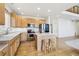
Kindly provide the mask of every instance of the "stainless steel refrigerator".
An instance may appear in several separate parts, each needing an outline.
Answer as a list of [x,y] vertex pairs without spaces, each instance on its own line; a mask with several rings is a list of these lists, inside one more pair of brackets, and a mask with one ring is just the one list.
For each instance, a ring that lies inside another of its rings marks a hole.
[[49,33],[50,32],[49,29],[49,24],[40,24],[39,27],[39,32],[42,33]]

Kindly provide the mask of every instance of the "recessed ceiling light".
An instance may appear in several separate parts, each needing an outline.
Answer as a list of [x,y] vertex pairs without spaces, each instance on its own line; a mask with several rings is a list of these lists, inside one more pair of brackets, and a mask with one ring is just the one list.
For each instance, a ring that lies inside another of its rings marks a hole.
[[40,8],[37,8],[37,10],[40,10]]
[[20,10],[20,8],[16,8],[19,10]]
[[48,8],[48,12],[51,12],[50,8],[49,10]]

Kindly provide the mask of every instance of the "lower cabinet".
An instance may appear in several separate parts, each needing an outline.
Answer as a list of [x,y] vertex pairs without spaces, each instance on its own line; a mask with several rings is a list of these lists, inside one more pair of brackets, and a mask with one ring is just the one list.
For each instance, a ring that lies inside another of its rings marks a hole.
[[5,47],[1,52],[0,50],[0,56],[8,56],[9,55],[8,48],[9,47]]
[[28,33],[25,32],[21,33],[21,41],[27,41],[27,34]]
[[8,48],[7,46],[4,50],[3,48],[3,50],[2,53],[3,51],[4,56],[8,56],[9,55]]
[[20,41],[21,38],[21,34],[19,34],[19,35],[15,37],[9,41],[8,40],[8,45],[3,49],[0,51],[0,56],[14,56],[15,55],[20,44],[21,39]]
[[15,54],[15,43],[12,43],[9,47],[9,55],[12,56]]
[[13,40],[14,41],[10,41],[9,46],[9,54],[10,56],[14,56],[15,55],[20,44],[20,35],[16,36]]
[[3,56],[3,54],[1,50],[0,52],[0,56]]

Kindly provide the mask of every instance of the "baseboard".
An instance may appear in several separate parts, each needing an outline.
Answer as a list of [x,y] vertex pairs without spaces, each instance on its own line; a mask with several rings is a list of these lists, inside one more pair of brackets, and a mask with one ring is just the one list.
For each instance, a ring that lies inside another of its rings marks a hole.
[[[71,38],[78,37],[76,36],[68,36],[66,37],[57,37],[58,39],[62,39]],[[78,34],[78,36],[79,36],[79,35]]]

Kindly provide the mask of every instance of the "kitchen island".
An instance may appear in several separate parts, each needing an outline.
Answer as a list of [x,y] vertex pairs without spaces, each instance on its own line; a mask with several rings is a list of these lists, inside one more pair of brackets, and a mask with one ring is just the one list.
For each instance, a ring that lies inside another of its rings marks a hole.
[[[57,47],[57,43],[56,43],[58,41],[56,40],[56,36],[53,33],[36,33],[36,35],[37,37],[36,37],[36,42],[37,42],[37,51],[42,51],[43,48],[45,49],[45,43],[47,45],[52,43],[53,46],[51,46],[51,48],[56,48]],[[46,41],[50,41],[50,42],[46,43]],[[50,43],[50,42],[52,42]],[[49,46],[50,47],[50,46]]]

